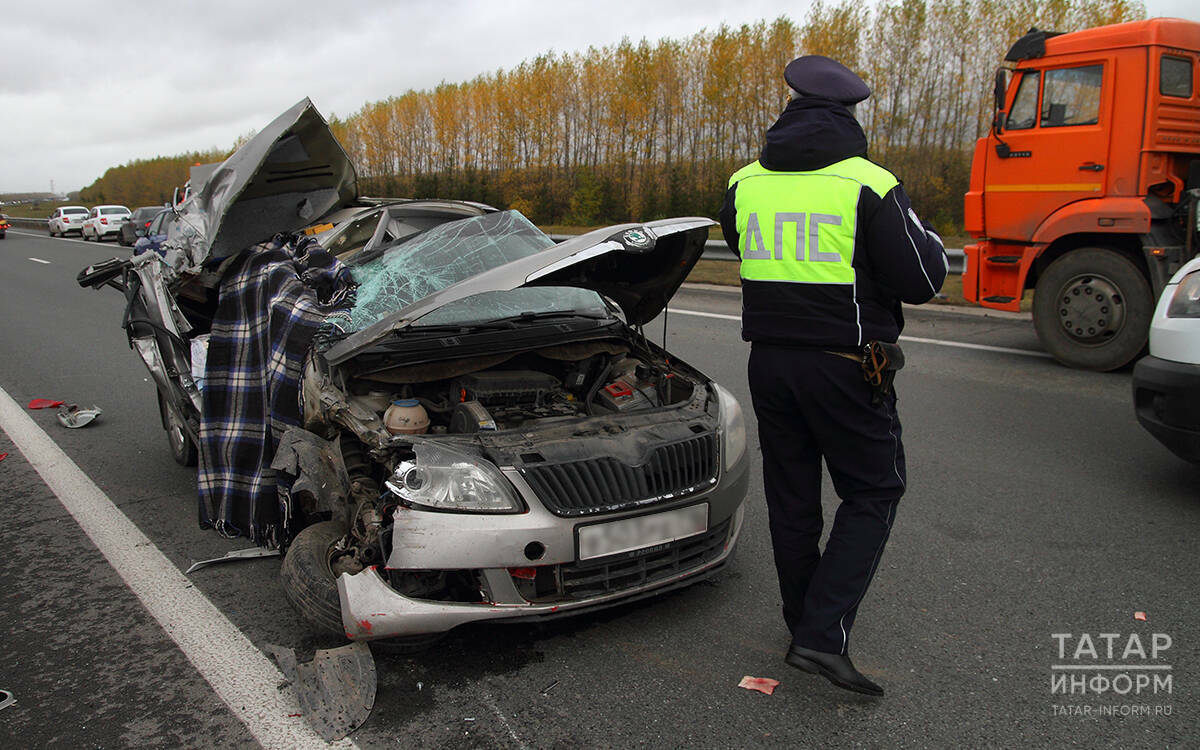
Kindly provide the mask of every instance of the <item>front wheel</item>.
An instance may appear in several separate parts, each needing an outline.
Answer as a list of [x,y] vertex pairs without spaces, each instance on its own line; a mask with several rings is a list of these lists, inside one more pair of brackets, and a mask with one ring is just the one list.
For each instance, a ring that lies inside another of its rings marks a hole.
[[1071,367],[1096,371],[1111,371],[1125,366],[1138,356],[1146,346],[1154,302],[1147,279],[1137,266],[1127,257],[1112,249],[1091,247],[1072,250],[1055,260],[1038,280],[1033,301],[1033,319],[1038,336],[1046,350],[1058,361]]
[[345,525],[337,521],[325,521],[308,526],[298,533],[286,551],[280,571],[283,591],[288,601],[304,620],[324,634],[345,635],[341,614],[336,578],[330,565],[336,550],[335,545],[345,537],[346,531]]

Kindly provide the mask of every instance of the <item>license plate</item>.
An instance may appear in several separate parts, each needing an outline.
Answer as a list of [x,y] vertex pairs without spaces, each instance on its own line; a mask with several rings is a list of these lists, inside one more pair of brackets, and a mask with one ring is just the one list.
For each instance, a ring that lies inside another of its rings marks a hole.
[[708,526],[708,503],[703,503],[683,508],[606,523],[579,527],[578,532],[580,561],[641,549],[678,540],[705,532]]

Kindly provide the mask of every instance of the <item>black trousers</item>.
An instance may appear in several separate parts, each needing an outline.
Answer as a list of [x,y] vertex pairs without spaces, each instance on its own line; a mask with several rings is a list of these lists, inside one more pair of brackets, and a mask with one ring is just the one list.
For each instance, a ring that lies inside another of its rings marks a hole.
[[[796,645],[828,653],[845,653],[855,616],[881,558],[906,481],[904,453],[894,395],[872,406],[872,394],[857,362],[826,352],[753,345],[748,366],[749,383],[758,424],[771,534],[786,623]],[[824,552],[818,548],[823,526],[821,498],[821,461],[823,457],[841,501]]]

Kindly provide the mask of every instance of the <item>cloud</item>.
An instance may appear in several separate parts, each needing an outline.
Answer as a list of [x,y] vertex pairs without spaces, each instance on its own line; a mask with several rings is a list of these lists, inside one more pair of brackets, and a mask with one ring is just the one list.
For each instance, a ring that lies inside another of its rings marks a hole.
[[[238,136],[259,128],[304,96],[310,96],[325,116],[353,114],[365,104],[416,89],[467,80],[551,50],[570,52],[630,39],[682,38],[723,23],[734,25],[786,15],[801,20],[811,0],[789,3],[760,0],[611,0],[607,2],[511,0],[500,2],[480,0],[356,0],[334,4],[312,0],[262,0],[252,3],[210,0],[201,6],[130,1],[103,5],[70,0],[55,3],[53,13],[28,2],[5,9],[0,91],[0,192],[48,189],[51,178],[62,192],[91,184],[106,168],[138,159],[232,145]],[[1149,0],[1151,15],[1199,16],[1193,0]],[[106,14],[104,29],[93,22],[99,12]]]

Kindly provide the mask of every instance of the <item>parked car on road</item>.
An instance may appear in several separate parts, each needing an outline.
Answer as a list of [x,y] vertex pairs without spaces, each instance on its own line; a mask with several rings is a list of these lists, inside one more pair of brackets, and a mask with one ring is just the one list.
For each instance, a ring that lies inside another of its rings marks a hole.
[[81,229],[81,237],[85,240],[90,238],[100,241],[110,234],[120,234],[121,228],[131,215],[130,211],[127,207],[119,205],[101,205],[92,208]]
[[[679,218],[605,228],[556,244],[520,214],[465,202],[424,200],[387,207],[393,239],[354,253],[345,260],[357,289],[330,315],[299,371],[299,420],[279,436],[273,460],[281,491],[272,506],[279,515],[283,592],[314,630],[355,639],[428,638],[469,622],[549,618],[592,611],[692,584],[725,567],[739,538],[750,475],[741,407],[729,391],[644,336],[640,328],[659,315],[703,252],[712,219]],[[78,283],[88,287],[115,286],[125,294],[127,333],[155,381],[172,456],[181,464],[194,463],[204,400],[190,358],[240,280],[225,283],[213,273],[214,261],[237,257],[249,244],[296,231],[357,202],[354,167],[307,99],[274,121],[220,166],[218,188],[202,190],[180,207],[159,252],[143,252],[84,268]]]
[[48,233],[52,236],[65,236],[67,232],[82,232],[83,223],[89,213],[88,209],[82,206],[64,206],[56,209],[48,219]]
[[137,239],[134,244],[133,254],[137,255],[150,250],[157,252],[161,249],[162,244],[167,238],[168,223],[175,214],[171,208],[164,208],[153,218],[142,236]]
[[165,210],[164,206],[143,206],[134,210],[128,220],[121,225],[118,241],[121,246],[133,246],[137,239],[145,235],[153,220],[157,215]]
[[1171,278],[1160,297],[1151,324],[1149,336],[1150,354],[1137,362],[1133,375],[1133,390],[1136,415],[1142,426],[1174,453],[1188,461],[1200,464],[1200,256],[1188,262]]

